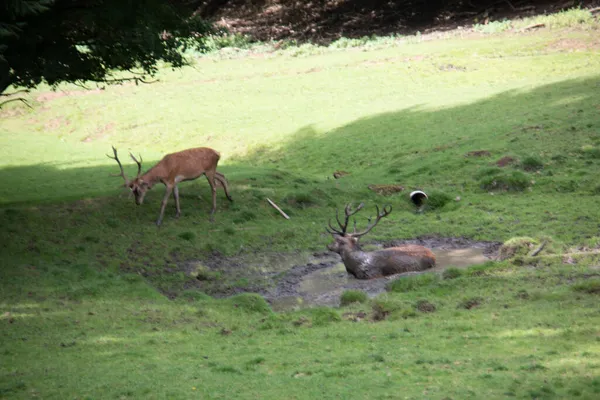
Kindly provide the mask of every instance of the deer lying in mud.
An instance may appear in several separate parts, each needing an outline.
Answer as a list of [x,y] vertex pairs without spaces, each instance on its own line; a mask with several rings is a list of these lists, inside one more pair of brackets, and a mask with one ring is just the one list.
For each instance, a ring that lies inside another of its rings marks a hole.
[[205,174],[212,191],[212,207],[210,220],[213,221],[216,208],[216,189],[217,183],[222,186],[228,199],[233,202],[228,190],[228,183],[224,175],[216,171],[217,165],[220,158],[220,153],[207,147],[193,148],[166,155],[163,159],[141,176],[141,156],[139,161],[130,153],[131,158],[138,166],[136,179],[130,180],[126,177],[121,163],[118,158],[116,148],[112,147],[114,156],[106,155],[110,158],[116,160],[120,168],[120,173],[113,176],[122,176],[125,181],[124,186],[129,188],[135,196],[136,205],[142,205],[147,190],[152,188],[156,183],[161,182],[167,187],[161,206],[160,214],[156,223],[159,227],[162,222],[165,209],[169,196],[173,193],[176,206],[176,217],[180,216],[181,212],[179,198],[178,182],[194,180]]
[[335,229],[329,220],[327,232],[333,235],[334,243],[327,246],[329,250],[340,254],[347,271],[359,279],[369,279],[412,271],[420,271],[434,267],[436,262],[435,255],[427,248],[417,245],[404,245],[371,252],[366,252],[361,250],[358,242],[360,237],[371,231],[379,222],[383,218],[391,213],[391,206],[384,207],[382,213],[376,205],[377,215],[375,220],[372,224],[370,218],[368,228],[361,232],[356,232],[356,221],[354,221],[354,229],[352,233],[347,232],[349,218],[364,207],[362,203],[353,211],[349,203],[345,208],[345,219],[343,223],[340,221],[339,214],[336,209],[336,219],[341,230]]

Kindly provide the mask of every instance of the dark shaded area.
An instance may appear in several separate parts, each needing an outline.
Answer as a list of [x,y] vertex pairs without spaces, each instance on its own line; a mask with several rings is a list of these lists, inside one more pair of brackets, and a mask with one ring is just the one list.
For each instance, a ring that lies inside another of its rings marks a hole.
[[303,41],[326,43],[341,37],[354,38],[373,35],[408,34],[433,30],[445,30],[473,24],[476,19],[480,23],[555,12],[574,7],[594,7],[600,4],[598,0],[573,1],[525,0],[411,0],[395,1],[373,0],[323,0],[305,1],[283,0],[208,0],[199,9],[199,14],[203,17],[216,22],[232,31],[247,34],[258,40],[269,40],[292,39]]

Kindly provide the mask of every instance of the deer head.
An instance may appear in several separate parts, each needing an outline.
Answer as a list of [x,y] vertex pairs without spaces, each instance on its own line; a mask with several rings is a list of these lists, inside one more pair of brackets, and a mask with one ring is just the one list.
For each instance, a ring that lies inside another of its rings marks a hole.
[[116,160],[120,168],[120,174],[115,174],[110,176],[121,176],[124,180],[124,187],[128,187],[135,196],[135,200],[137,205],[141,205],[143,203],[144,197],[146,193],[149,188],[149,184],[141,178],[141,164],[142,160],[141,155],[139,162],[131,152],[130,156],[138,166],[137,176],[132,180],[128,179],[125,174],[121,163],[118,157],[116,148],[114,146],[112,147],[114,156],[106,155],[110,158]]
[[357,232],[356,227],[356,218],[354,221],[354,226],[352,234],[347,232],[350,217],[355,214],[363,208],[365,204],[361,203],[357,208],[353,210],[351,204],[347,204],[344,210],[345,216],[344,222],[340,221],[338,209],[336,212],[336,220],[340,228],[339,230],[333,227],[330,219],[326,229],[333,237],[334,243],[328,245],[328,249],[339,254],[346,252],[350,252],[359,249],[359,238],[372,230],[379,222],[383,218],[390,214],[392,210],[391,205],[384,206],[383,210],[380,212],[379,206],[376,206],[377,215],[375,221],[371,222],[373,218],[369,218],[369,223],[366,229],[361,232]]

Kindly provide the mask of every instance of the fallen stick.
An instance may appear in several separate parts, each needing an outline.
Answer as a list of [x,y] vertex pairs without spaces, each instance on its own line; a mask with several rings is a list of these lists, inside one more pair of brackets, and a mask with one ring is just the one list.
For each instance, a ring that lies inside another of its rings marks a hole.
[[287,214],[280,209],[275,203],[268,198],[266,198],[266,199],[270,205],[276,209],[283,217],[289,220],[290,218]]
[[530,256],[533,257],[537,256],[543,249],[545,246],[547,242],[545,241],[543,241],[538,248],[537,248],[532,252]]
[[535,23],[537,24],[532,24],[525,27],[521,29],[521,31],[525,31],[537,28],[545,27],[545,23]]

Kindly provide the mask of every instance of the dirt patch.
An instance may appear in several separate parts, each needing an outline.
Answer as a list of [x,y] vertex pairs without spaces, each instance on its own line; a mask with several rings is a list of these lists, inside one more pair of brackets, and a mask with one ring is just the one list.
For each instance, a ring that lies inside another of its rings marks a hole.
[[509,156],[505,156],[505,157],[500,158],[496,163],[497,166],[502,168],[512,164],[516,163],[517,160],[514,158]]
[[70,121],[66,118],[62,117],[56,117],[58,118],[53,118],[48,121],[44,124],[44,128],[46,131],[55,130],[56,130],[62,127],[70,125]]
[[383,184],[379,185],[369,185],[368,188],[379,195],[387,196],[401,192],[405,189],[404,186],[399,185],[395,184]]
[[491,153],[489,151],[485,150],[479,150],[477,151],[471,151],[465,154],[465,157],[487,157],[491,156]]
[[338,179],[345,176],[350,174],[349,172],[340,170],[339,171],[335,171],[333,174],[334,179]]
[[96,131],[92,134],[87,136],[81,140],[82,142],[87,143],[91,142],[95,140],[102,139],[113,131],[115,127],[115,123],[112,122],[107,124],[97,127]]
[[415,308],[419,311],[424,313],[428,313],[435,312],[436,310],[436,306],[428,301],[426,300],[419,300],[416,305]]
[[547,45],[547,49],[555,50],[563,52],[586,51],[595,50],[600,50],[600,39],[589,40],[585,40],[572,38],[563,38],[552,42]]

